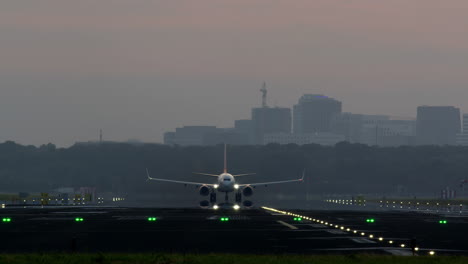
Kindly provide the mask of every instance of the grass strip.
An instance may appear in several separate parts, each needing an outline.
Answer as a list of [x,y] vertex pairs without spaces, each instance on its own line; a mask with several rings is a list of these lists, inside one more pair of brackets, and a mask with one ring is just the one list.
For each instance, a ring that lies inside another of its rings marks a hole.
[[190,264],[232,264],[236,263],[249,264],[262,264],[266,263],[271,264],[328,264],[337,263],[352,264],[356,263],[363,264],[393,264],[397,263],[406,264],[442,264],[446,263],[455,264],[464,264],[468,263],[468,257],[464,256],[424,256],[408,257],[392,256],[370,255],[309,255],[247,255],[225,254],[126,254],[119,253],[110,254],[58,254],[0,254],[0,263],[4,264],[32,264],[36,263],[45,264],[86,264],[90,263],[105,264]]

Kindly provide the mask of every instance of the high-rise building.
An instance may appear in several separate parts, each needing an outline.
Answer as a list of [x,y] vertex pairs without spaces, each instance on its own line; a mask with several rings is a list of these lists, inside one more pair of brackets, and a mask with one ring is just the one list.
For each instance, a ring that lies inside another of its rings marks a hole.
[[416,139],[417,145],[452,145],[456,144],[456,135],[460,133],[461,124],[460,123],[460,110],[452,106],[419,106],[417,110],[417,118]]
[[266,107],[259,108],[253,108],[252,110],[253,144],[264,144],[263,138],[265,134],[276,133],[290,133],[292,120],[291,119],[291,110],[288,108],[284,108],[276,107],[272,108]]
[[238,133],[244,134],[247,135],[248,140],[248,144],[253,144],[253,121],[249,119],[244,119],[242,120],[235,120],[234,130]]
[[332,131],[331,127],[331,123],[334,116],[342,112],[342,103],[339,101],[323,95],[311,94],[305,94],[300,98],[298,103],[294,107],[293,113],[294,117],[293,128],[293,132],[297,134],[319,133]]
[[457,145],[459,145],[468,146],[468,114],[463,114],[462,125],[462,133],[458,134],[457,137]]

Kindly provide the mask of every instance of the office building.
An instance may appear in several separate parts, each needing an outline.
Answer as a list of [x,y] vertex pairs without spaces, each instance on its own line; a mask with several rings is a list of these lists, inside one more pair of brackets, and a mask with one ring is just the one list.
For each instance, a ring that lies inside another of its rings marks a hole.
[[459,145],[468,146],[468,114],[463,114],[462,123],[462,133],[458,134],[457,137],[457,145]]
[[293,132],[297,134],[304,134],[330,132],[332,131],[331,127],[331,123],[334,116],[342,112],[342,103],[332,98],[323,95],[311,94],[305,94],[300,98],[298,104],[294,105],[293,114],[294,118],[293,123]]
[[343,135],[339,135],[331,133],[310,133],[306,134],[286,133],[273,133],[271,134],[266,134],[264,138],[264,143],[267,144],[271,143],[284,144],[295,144],[300,145],[309,144],[332,145],[334,145],[340,142],[345,141],[345,137]]
[[416,141],[418,145],[452,145],[456,144],[456,136],[461,133],[460,110],[452,106],[419,106],[417,112]]
[[292,120],[291,119],[291,110],[288,108],[284,108],[276,107],[272,108],[266,107],[262,107],[260,108],[253,108],[252,111],[253,142],[255,144],[264,144],[264,135],[274,133],[290,133]]

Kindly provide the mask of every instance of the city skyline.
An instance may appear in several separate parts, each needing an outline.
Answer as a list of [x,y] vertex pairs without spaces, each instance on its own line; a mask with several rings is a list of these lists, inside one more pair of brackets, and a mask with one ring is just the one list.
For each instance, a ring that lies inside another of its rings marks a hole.
[[468,23],[465,12],[468,3],[457,0],[444,1],[426,0],[377,2],[369,0],[348,2],[324,0],[312,1],[287,1],[247,0],[220,2],[212,0],[188,1],[134,1],[114,0],[90,1],[25,0],[0,3],[0,32],[2,39],[0,50],[0,141],[11,140],[23,144],[42,145],[50,142],[60,146],[69,146],[78,141],[98,140],[101,128],[105,139],[119,141],[138,139],[147,142],[161,142],[164,131],[185,125],[214,125],[220,127],[231,127],[236,119],[248,118],[252,107],[261,107],[261,85],[266,80],[270,106],[292,107],[303,93],[324,94],[343,102],[343,111],[364,114],[388,114],[392,116],[415,117],[417,106],[428,105],[454,106],[467,114],[468,82],[466,75],[468,64],[468,39],[465,33]]

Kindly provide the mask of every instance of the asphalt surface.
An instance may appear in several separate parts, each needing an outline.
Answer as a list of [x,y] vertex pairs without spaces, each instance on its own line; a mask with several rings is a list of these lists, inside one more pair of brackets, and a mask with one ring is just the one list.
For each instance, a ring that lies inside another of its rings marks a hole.
[[[420,249],[416,254],[425,256],[433,249],[437,255],[468,255],[468,218],[461,216],[449,216],[410,212],[334,211],[321,210],[313,211],[283,210],[292,213],[317,219],[334,225],[328,226],[316,221],[307,220],[295,221],[293,216],[262,209],[253,209],[236,211],[228,210],[137,208],[101,207],[53,207],[48,208],[12,208],[0,209],[0,252],[16,253],[23,252],[172,252],[185,253],[243,253],[266,254],[339,254],[369,253],[399,255],[413,255],[410,247],[412,239]],[[447,220],[447,224],[439,224],[439,220]],[[365,219],[374,219],[374,223],[368,223]],[[156,218],[156,221],[148,221],[148,218]],[[84,221],[75,221],[81,217]],[[222,222],[221,218],[230,218]]]

